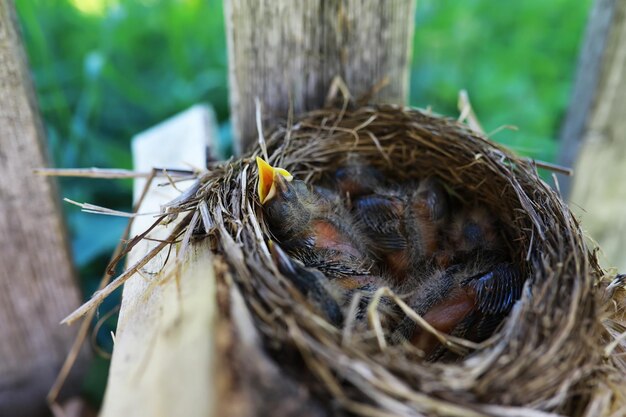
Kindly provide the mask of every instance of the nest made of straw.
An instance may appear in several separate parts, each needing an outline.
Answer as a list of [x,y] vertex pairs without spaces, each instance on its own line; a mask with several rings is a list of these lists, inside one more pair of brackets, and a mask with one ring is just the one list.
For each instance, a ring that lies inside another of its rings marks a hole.
[[[234,293],[244,301],[253,326],[278,367],[294,380],[306,385],[320,403],[327,404],[333,411],[359,415],[541,415],[545,412],[573,415],[610,415],[626,403],[623,389],[625,365],[623,340],[617,339],[624,330],[624,296],[607,297],[604,273],[586,243],[579,225],[560,196],[541,179],[533,162],[517,156],[456,121],[415,110],[392,106],[368,106],[350,110],[333,108],[315,111],[274,128],[261,146],[246,157],[211,167],[199,182],[192,197],[176,203],[175,211],[194,210],[187,227],[212,239],[218,274],[228,278],[220,281],[223,304],[227,309]],[[347,329],[335,329],[306,307],[306,301],[276,270],[267,248],[267,232],[254,188],[257,180],[253,156],[260,155],[312,184],[321,181],[345,163],[348,154],[358,154],[360,159],[399,181],[434,175],[463,198],[486,205],[503,223],[515,261],[526,274],[524,293],[497,333],[458,363],[429,363],[419,360],[404,346],[379,346],[374,338],[356,337]]]

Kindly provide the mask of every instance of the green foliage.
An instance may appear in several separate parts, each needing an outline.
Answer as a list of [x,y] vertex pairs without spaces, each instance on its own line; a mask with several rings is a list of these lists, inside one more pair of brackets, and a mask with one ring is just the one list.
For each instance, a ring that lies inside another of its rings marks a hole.
[[[108,1],[104,0],[17,0],[16,4],[36,86],[41,110],[45,120],[53,163],[60,167],[84,167],[89,166],[131,168],[129,139],[133,135],[198,102],[212,102],[221,121],[228,118],[226,73],[227,63],[221,1],[211,0]],[[123,223],[115,220],[85,220],[75,207],[66,207],[78,265],[83,267],[111,250],[123,228]],[[131,181],[101,182],[90,180],[62,180],[62,195],[73,199],[125,210],[130,208]],[[76,6],[97,5],[95,14],[81,12]]]
[[454,116],[458,114],[456,99],[459,90],[464,89],[468,91],[473,106],[485,130],[490,132],[504,125],[515,125],[520,131],[504,130],[494,135],[494,139],[503,142],[521,153],[549,161],[554,159],[557,146],[555,138],[567,107],[578,51],[591,1],[543,0],[511,1],[476,0],[418,0],[414,46],[414,61],[411,80],[411,103],[423,107],[431,105],[434,111]]

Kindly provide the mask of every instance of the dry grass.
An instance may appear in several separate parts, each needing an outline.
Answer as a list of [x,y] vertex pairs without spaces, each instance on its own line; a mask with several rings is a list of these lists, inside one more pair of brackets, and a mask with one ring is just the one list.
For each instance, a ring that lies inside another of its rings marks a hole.
[[[625,298],[623,288],[599,267],[594,252],[588,246],[576,219],[554,190],[541,180],[533,162],[516,156],[457,122],[415,110],[391,106],[316,110],[274,129],[248,157],[212,166],[198,178],[197,186],[165,208],[167,213],[185,213],[171,238],[181,240],[184,249],[192,238],[207,238],[212,240],[222,296],[220,307],[236,328],[242,315],[251,317],[246,332],[254,332],[287,379],[309,388],[322,410],[365,416],[412,415],[481,415],[540,416],[550,413],[570,415],[622,415],[626,406],[626,341]],[[512,256],[527,278],[522,296],[497,334],[479,346],[449,341],[451,347],[463,347],[470,353],[460,362],[450,364],[422,362],[412,347],[382,345],[374,329],[364,333],[335,329],[303,305],[305,301],[276,270],[266,244],[267,231],[254,189],[256,182],[255,156],[267,153],[270,164],[281,167],[310,182],[324,181],[351,153],[398,180],[436,175],[460,198],[485,204],[502,219]],[[92,307],[109,292],[105,291],[68,319],[72,320]],[[246,303],[231,303],[241,295]]]

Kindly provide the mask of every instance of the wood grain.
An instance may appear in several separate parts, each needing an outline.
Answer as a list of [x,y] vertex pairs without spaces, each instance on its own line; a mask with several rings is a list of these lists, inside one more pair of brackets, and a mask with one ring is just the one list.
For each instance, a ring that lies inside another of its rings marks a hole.
[[[603,70],[606,66],[605,52],[607,51],[607,43],[613,22],[614,22],[617,0],[598,0],[594,2],[589,16],[579,57],[572,94],[570,100],[570,105],[559,135],[560,142],[559,163],[564,166],[572,167],[576,162],[583,143],[585,142],[586,130],[599,99],[598,89]],[[573,178],[565,176],[559,176],[559,184],[563,196],[568,198]]]
[[225,8],[229,54],[230,103],[237,149],[240,153],[256,140],[255,98],[259,98],[267,125],[277,118],[287,118],[290,101],[296,114],[322,106],[334,77],[339,76],[344,80],[352,95],[357,98],[368,93],[383,80],[388,80],[388,85],[373,96],[372,101],[406,104],[408,95],[408,78],[412,47],[415,0],[319,0],[303,1],[281,0],[227,0]]
[[[601,0],[597,3],[590,19],[599,19],[599,22],[590,22],[590,26],[605,25],[606,34],[602,50],[593,52],[600,58],[597,64],[595,88],[591,92],[591,99],[587,113],[578,115],[581,119],[570,121],[580,126],[580,131],[577,137],[579,150],[575,160],[575,174],[571,188],[570,200],[573,209],[581,219],[585,230],[602,248],[600,258],[605,267],[617,267],[620,272],[626,271],[626,259],[623,255],[623,249],[626,244],[626,210],[623,205],[626,200],[626,166],[625,162],[626,154],[626,2]],[[581,106],[586,104],[574,101],[572,107]]]
[[[169,272],[177,256],[175,248],[170,252],[166,249],[125,283],[106,393],[101,413],[101,417],[134,416],[169,416],[204,417],[213,415],[215,384],[214,357],[215,284],[211,254],[206,240],[191,247],[191,252],[184,262],[178,282]],[[215,126],[211,126],[212,110],[205,106],[196,106],[133,138],[133,160],[135,170],[149,171],[154,166],[173,168],[200,167],[205,163],[205,152]],[[180,192],[169,186],[157,186],[165,181],[161,178],[154,181],[140,208],[139,212],[159,212],[161,205],[179,196]],[[128,255],[127,264],[132,265],[158,244],[154,241],[143,240]],[[148,228],[155,220],[152,215],[136,218],[131,229],[131,236],[135,236]],[[158,226],[148,237],[164,240],[175,226],[176,222],[164,226]],[[134,182],[135,200],[140,196],[146,181],[143,177]],[[178,187],[183,191],[191,184],[187,181],[179,183]]]
[[[58,325],[59,321],[79,305],[80,300],[69,253],[65,228],[61,216],[54,180],[34,175],[32,169],[47,166],[45,135],[40,118],[16,19],[12,1],[0,1],[0,333],[0,415],[38,415],[47,409],[45,397],[70,347],[76,329]],[[70,380],[68,388],[76,392],[75,381]],[[84,357],[79,361],[78,370],[84,363]]]

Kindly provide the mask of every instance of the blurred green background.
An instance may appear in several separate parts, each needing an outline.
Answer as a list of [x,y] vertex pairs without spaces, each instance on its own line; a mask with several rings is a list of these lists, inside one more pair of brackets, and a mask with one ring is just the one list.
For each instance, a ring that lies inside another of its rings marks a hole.
[[[129,140],[131,136],[198,102],[208,102],[216,109],[222,140],[230,140],[227,75],[227,58],[222,0],[15,0],[41,109],[46,125],[51,159],[54,166],[67,168],[76,167],[131,168]],[[556,136],[567,106],[579,48],[591,0],[529,0],[512,2],[489,0],[418,0],[411,81],[410,104],[420,107],[431,106],[435,112],[456,116],[458,90],[468,90],[474,108],[486,131],[490,132],[503,125],[516,125],[519,131],[502,130],[492,137],[521,153],[547,161],[554,160],[557,147]],[[75,260],[86,295],[93,292],[125,225],[125,219],[83,214],[76,207],[65,205],[64,209],[71,236]],[[76,179],[60,179],[62,197],[128,211],[131,203],[131,182]],[[85,394],[96,404],[100,401],[108,364],[106,358],[98,357],[85,383]],[[113,316],[94,336],[95,343],[106,352],[112,348],[110,333],[116,324]],[[99,309],[101,318],[119,303],[119,294]]]

